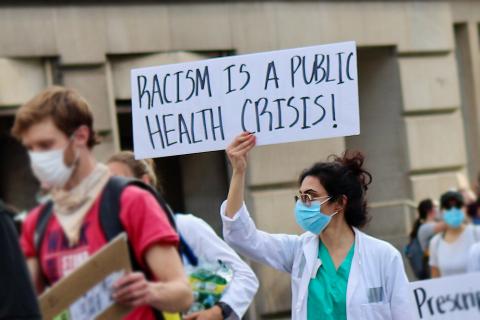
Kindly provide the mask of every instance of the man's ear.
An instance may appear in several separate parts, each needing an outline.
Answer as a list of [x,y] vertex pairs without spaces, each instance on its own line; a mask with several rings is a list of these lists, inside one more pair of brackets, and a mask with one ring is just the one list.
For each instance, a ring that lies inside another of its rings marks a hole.
[[76,147],[87,147],[89,138],[90,136],[90,131],[86,125],[81,125],[83,126],[78,127],[75,131],[72,138]]
[[152,185],[152,182],[150,178],[147,174],[143,174],[145,175],[142,175],[141,180],[145,183],[149,185]]

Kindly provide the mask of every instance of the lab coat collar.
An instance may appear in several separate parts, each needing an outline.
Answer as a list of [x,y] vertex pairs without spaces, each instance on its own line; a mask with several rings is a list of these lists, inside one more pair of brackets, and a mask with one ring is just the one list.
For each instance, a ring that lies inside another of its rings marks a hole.
[[320,259],[318,259],[319,240],[319,236],[308,231],[305,237],[305,242],[303,248],[303,253],[306,260],[306,272],[310,278],[314,277],[316,275],[311,275],[315,267],[316,261]]
[[354,254],[349,275],[347,290],[347,300],[346,302],[348,306],[352,298],[359,283],[359,281],[362,276],[362,267],[361,269],[362,259],[361,252],[363,251],[362,248],[363,243],[361,241],[361,232],[357,228],[353,228],[355,235],[355,245]]
[[314,277],[314,270],[318,270],[318,268],[321,264],[321,262],[318,258],[319,239],[318,235],[314,234],[310,232],[306,232],[303,236],[303,256],[305,260],[305,268],[301,276],[301,281],[298,300],[300,305],[302,304],[308,290],[308,286],[313,275]]
[[[318,256],[319,240],[319,236],[309,232],[303,233],[303,253],[305,260],[305,268],[303,271],[301,278],[301,282],[299,290],[298,305],[298,309],[303,303],[308,290],[308,286],[312,277],[315,277],[318,270],[322,263]],[[361,248],[362,244],[361,239],[362,234],[357,228],[353,228],[355,236],[355,248],[347,288],[347,306],[348,306],[361,278]]]
[[[302,287],[307,286],[312,278],[315,277],[319,267],[321,266],[322,262],[318,257],[319,240],[319,236],[307,231],[304,236],[303,254],[306,262],[304,271],[302,275]],[[361,233],[357,228],[353,228],[355,236],[355,248],[348,282],[347,293],[347,306],[359,282],[361,275],[361,248],[362,244],[361,239]],[[307,291],[306,288],[301,288],[299,300],[302,301]]]

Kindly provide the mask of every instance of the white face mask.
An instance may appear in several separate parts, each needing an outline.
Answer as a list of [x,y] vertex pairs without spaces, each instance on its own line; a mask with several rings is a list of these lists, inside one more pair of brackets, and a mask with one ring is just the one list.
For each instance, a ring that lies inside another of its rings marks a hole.
[[66,148],[49,151],[35,152],[29,150],[29,155],[32,169],[35,176],[43,183],[50,187],[61,188],[64,186],[71,176],[75,167],[75,165],[68,167],[64,162],[64,152]]

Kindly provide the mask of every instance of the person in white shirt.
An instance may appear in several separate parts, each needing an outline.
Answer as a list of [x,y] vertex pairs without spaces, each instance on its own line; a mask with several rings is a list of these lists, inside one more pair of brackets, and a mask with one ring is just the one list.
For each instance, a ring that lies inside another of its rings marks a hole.
[[469,251],[468,261],[467,270],[469,272],[480,272],[480,242],[478,242],[473,245],[472,246]]
[[446,231],[438,234],[432,238],[429,247],[429,255],[430,253],[429,263],[431,270],[431,277],[434,278],[465,273],[467,272],[469,251],[474,244],[480,240],[480,230],[476,227],[470,224],[465,224],[465,217],[463,196],[459,192],[453,191],[448,191],[441,196],[441,208],[443,212],[443,219],[447,226]]
[[[190,214],[175,214],[176,219],[177,229],[182,238],[184,239],[195,254],[204,261],[215,262],[219,260],[231,267],[234,272],[232,281],[227,288],[220,301],[229,306],[233,311],[227,319],[241,319],[246,312],[254,297],[258,289],[259,285],[257,278],[251,269],[236,253],[236,252],[225,243],[205,221]],[[186,319],[198,319],[191,315],[183,318]],[[188,263],[187,259],[184,259],[184,264]],[[229,308],[224,305],[223,308]],[[203,320],[203,317],[198,318]]]
[[[283,234],[271,234],[258,230],[244,203],[245,176],[248,152],[255,146],[256,138],[253,134],[245,132],[235,138],[226,151],[233,170],[228,197],[221,207],[221,215],[224,226],[224,239],[238,252],[254,260],[291,274],[292,286],[292,320],[321,319],[403,320],[414,318],[410,297],[409,286],[400,253],[388,243],[369,236],[359,230],[368,221],[366,197],[366,192],[372,176],[363,168],[364,157],[361,153],[347,154],[334,158],[330,161],[316,163],[301,174],[299,181],[300,186],[295,207],[295,215],[297,222],[306,232],[300,236]],[[275,218],[281,220],[281,214],[275,211]]]
[[[181,241],[185,241],[189,248],[193,251],[194,255],[203,261],[213,263],[219,260],[233,269],[233,277],[222,296],[219,303],[209,309],[184,316],[183,320],[191,320],[242,319],[257,292],[259,285],[258,280],[251,268],[225,243],[205,221],[190,214],[175,214],[175,221]],[[115,175],[139,179],[156,188],[157,184],[153,161],[149,159],[145,160],[135,160],[134,155],[131,151],[123,151],[112,156],[107,162],[111,172]],[[183,256],[184,263],[188,264],[190,260]]]

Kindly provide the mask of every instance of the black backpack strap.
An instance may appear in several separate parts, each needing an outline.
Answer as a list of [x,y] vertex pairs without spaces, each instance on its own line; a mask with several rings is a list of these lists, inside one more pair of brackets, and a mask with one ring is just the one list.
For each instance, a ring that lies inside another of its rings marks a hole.
[[[100,204],[100,212],[99,216],[101,227],[105,235],[107,242],[108,242],[115,238],[116,236],[125,231],[120,219],[120,199],[122,191],[128,186],[129,180],[119,177],[111,177],[104,188]],[[131,263],[133,271],[141,271],[140,265],[135,257],[135,254],[130,242],[128,242]]]
[[34,241],[35,250],[38,254],[40,250],[46,230],[48,223],[53,213],[53,200],[48,200],[50,201],[46,202],[40,210],[39,216],[37,222],[35,226]]
[[196,267],[198,264],[199,263],[198,258],[193,251],[189,245],[184,238],[180,235],[179,234],[180,242],[180,251],[183,256],[188,260],[189,264]]
[[[148,191],[154,196],[166,214],[171,225],[176,229],[172,210],[158,192],[156,192],[153,188],[139,180],[128,179],[123,177],[114,176],[109,179],[106,186],[105,186],[100,204],[100,224],[108,242],[125,230],[120,219],[120,212],[121,194],[126,187],[133,185]],[[134,271],[143,271],[139,263],[135,257],[135,253],[129,241],[130,260]],[[156,320],[164,320],[162,312],[152,307]]]
[[40,210],[39,216],[35,226],[34,241],[34,246],[38,262],[38,265],[40,269],[40,274],[45,284],[48,285],[50,284],[48,279],[43,271],[41,267],[40,256],[41,247],[44,239],[46,230],[51,217],[53,213],[53,207],[54,205],[52,200],[47,201]]
[[156,199],[159,204],[166,215],[170,224],[175,231],[177,231],[177,229],[173,210],[171,208],[160,193],[152,187],[149,185],[140,180],[130,180],[129,184],[127,185],[133,185],[143,189],[151,193]]
[[124,229],[119,219],[120,207],[120,200],[121,194],[126,187],[131,186],[135,186],[147,191],[153,195],[167,216],[169,222],[174,229],[177,230],[175,221],[173,211],[164,199],[161,194],[156,191],[153,187],[139,180],[126,178],[117,176],[112,176],[108,182],[104,190],[100,206],[100,217],[102,226],[108,241],[114,238],[115,236],[124,231]]

